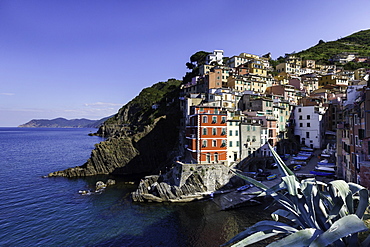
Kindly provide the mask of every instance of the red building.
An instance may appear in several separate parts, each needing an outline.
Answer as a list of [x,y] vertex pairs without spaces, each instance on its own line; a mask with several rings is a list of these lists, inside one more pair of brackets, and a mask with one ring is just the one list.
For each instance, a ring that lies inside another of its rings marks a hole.
[[221,163],[227,161],[227,141],[226,120],[227,116],[226,112],[221,111],[221,107],[205,106],[192,106],[188,118],[186,129],[186,133],[187,145],[186,149],[188,162],[203,164]]

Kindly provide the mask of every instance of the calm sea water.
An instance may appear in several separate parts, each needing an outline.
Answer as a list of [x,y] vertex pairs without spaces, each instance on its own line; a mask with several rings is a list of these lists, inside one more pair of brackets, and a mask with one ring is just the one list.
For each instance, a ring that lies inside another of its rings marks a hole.
[[130,192],[136,189],[136,185],[129,185],[121,178],[114,178],[118,183],[106,189],[103,193],[86,196],[78,194],[79,190],[93,189],[95,184],[99,180],[106,181],[109,177],[100,177],[69,179],[60,177],[54,178],[42,178],[49,173],[83,164],[89,157],[95,143],[102,142],[101,138],[88,136],[88,132],[95,132],[95,129],[45,129],[23,128],[0,128],[0,242],[0,246],[218,246],[248,226],[263,218],[267,218],[269,214],[260,207],[250,207],[229,211],[220,211],[212,201],[205,201],[183,204],[143,204],[133,203],[130,198]]

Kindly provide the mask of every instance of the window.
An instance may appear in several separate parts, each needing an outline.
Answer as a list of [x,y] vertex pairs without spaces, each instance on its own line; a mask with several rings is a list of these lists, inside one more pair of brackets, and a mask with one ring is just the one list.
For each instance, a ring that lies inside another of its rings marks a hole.
[[232,141],[229,142],[229,147],[232,147]]
[[303,127],[303,123],[300,123],[299,126],[302,127]]
[[221,122],[221,123],[225,123],[226,121],[226,117],[223,116]]
[[307,119],[310,119],[310,115],[307,115]]
[[221,147],[225,147],[226,145],[226,140],[222,140],[222,142]]
[[273,137],[273,130],[269,130],[269,134],[268,137]]
[[236,147],[239,147],[239,141],[236,141]]
[[212,140],[212,147],[216,147],[217,145],[217,140]]
[[213,124],[217,122],[217,116],[213,116],[212,118],[212,122]]
[[299,115],[299,120],[302,120],[302,115]]
[[210,153],[207,153],[206,155],[206,159],[207,163],[210,163],[211,161],[210,157]]
[[238,136],[238,130],[235,130],[235,136]]
[[217,130],[218,129],[214,128],[212,130],[212,135],[217,135]]
[[202,147],[207,147],[207,140],[203,140],[202,145]]
[[232,136],[232,130],[229,131],[229,136]]
[[207,135],[207,128],[203,128],[203,135]]
[[207,116],[203,116],[203,123],[207,123],[208,121],[208,117]]
[[252,142],[255,142],[256,140],[256,136],[252,136]]
[[222,128],[222,132],[221,135],[226,135],[226,128]]
[[307,123],[307,127],[310,127],[310,123]]
[[306,138],[309,138],[310,134],[309,136],[309,132],[306,132]]

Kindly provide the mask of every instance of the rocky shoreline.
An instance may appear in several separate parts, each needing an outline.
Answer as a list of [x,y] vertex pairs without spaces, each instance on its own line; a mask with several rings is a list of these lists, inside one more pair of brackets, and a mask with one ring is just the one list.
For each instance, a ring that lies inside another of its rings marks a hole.
[[147,176],[141,180],[136,191],[131,194],[133,201],[138,202],[186,202],[204,199],[212,197],[213,193],[219,189],[227,187],[233,175],[229,173],[229,169],[223,165],[219,164],[206,165],[177,163],[169,172],[163,175],[155,175]]

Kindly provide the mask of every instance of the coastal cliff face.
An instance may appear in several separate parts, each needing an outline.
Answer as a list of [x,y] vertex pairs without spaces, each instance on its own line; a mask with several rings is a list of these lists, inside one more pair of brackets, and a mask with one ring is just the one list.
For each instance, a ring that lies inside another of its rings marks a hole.
[[168,80],[170,81],[158,83],[149,88],[144,89],[139,95],[120,109],[118,113],[109,119],[101,126],[96,134],[108,139],[95,145],[95,149],[92,151],[91,156],[84,165],[66,169],[66,170],[50,173],[49,176],[62,176],[67,177],[90,176],[102,174],[130,175],[134,174],[157,173],[171,164],[176,153],[179,132],[178,128],[180,116],[178,98],[180,81],[174,80]]

